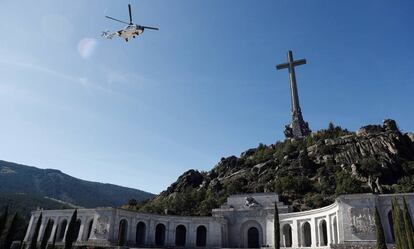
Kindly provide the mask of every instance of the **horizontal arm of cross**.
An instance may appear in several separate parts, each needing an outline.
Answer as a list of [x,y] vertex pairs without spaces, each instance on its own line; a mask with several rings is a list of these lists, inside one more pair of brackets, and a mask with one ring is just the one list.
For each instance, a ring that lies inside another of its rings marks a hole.
[[[306,64],[306,59],[299,59],[301,60],[297,60],[292,63],[294,65],[292,66],[297,66],[301,65]],[[284,63],[280,64],[276,66],[277,70],[288,68],[289,68],[290,64],[291,63]]]

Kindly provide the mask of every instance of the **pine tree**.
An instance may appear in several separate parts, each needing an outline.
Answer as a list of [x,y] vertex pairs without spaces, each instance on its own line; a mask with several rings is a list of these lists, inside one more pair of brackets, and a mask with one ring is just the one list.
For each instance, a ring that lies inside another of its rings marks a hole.
[[14,215],[7,231],[7,234],[5,238],[4,247],[5,249],[9,249],[10,248],[13,241],[13,239],[15,235],[18,230],[18,220],[19,218],[17,213],[14,214],[16,215]]
[[4,211],[2,215],[0,217],[0,237],[6,225],[8,213],[8,206],[6,206]]
[[274,208],[274,245],[275,249],[280,249],[280,227],[279,216],[277,204],[275,201]]
[[42,220],[42,214],[41,212],[37,221],[34,233],[31,240],[30,249],[37,249],[37,240],[39,233],[40,228]]
[[404,226],[405,234],[408,246],[408,249],[414,249],[414,231],[412,222],[409,211],[407,203],[405,198],[403,198],[403,212]]
[[403,220],[402,212],[399,206],[398,201],[395,197],[393,200],[392,207],[393,223],[394,231],[394,235],[395,239],[396,249],[408,249],[407,241],[405,237],[404,221]]
[[376,234],[377,241],[376,244],[376,248],[379,249],[387,249],[384,232],[379,212],[377,206],[375,206],[375,216]]
[[66,235],[65,244],[65,249],[71,249],[72,247],[73,242],[76,240],[75,235],[76,226],[77,216],[77,210],[76,208],[73,214],[69,223]]

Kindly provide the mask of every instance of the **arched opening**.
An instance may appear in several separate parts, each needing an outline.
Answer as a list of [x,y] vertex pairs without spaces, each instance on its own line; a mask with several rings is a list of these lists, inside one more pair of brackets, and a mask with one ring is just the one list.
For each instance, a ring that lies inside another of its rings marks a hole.
[[75,240],[76,241],[77,241],[79,237],[79,234],[81,225],[81,221],[79,218],[75,223],[75,231],[74,229],[75,233],[74,231],[75,237],[74,236]]
[[388,220],[391,234],[392,242],[396,241],[395,240],[394,232],[393,221],[392,211],[390,210],[388,213]]
[[165,225],[160,223],[156,226],[155,239],[155,244],[158,246],[163,246],[165,243]]
[[91,235],[93,224],[93,220],[94,219],[90,220],[88,224],[88,228],[86,236],[86,240],[89,240]]
[[51,235],[53,226],[54,225],[54,221],[50,219],[49,219],[47,223],[46,227],[44,231],[43,236],[41,243],[41,248],[46,248],[46,247]]
[[325,220],[322,220],[319,224],[319,245],[322,246],[327,246],[328,242],[327,235],[327,224]]
[[205,226],[201,225],[202,226],[198,226],[196,234],[196,246],[199,247],[205,247],[206,245],[207,230]]
[[186,243],[186,227],[184,225],[180,225],[176,227],[175,241],[175,245],[177,246],[184,247]]
[[125,246],[126,244],[127,238],[127,234],[128,224],[126,220],[124,219],[123,218],[120,222],[119,227],[118,242],[118,246]]
[[310,247],[312,243],[311,236],[311,228],[309,223],[307,222],[305,222],[302,226],[302,246],[305,247]]
[[136,237],[136,244],[141,246],[144,245],[145,245],[146,229],[146,224],[144,222],[140,222],[137,224]]
[[334,216],[332,224],[333,228],[332,231],[333,229],[333,237],[332,235],[333,240],[333,244],[337,244],[338,242],[338,233],[337,222],[337,218],[335,217]]
[[66,219],[62,221],[59,227],[58,238],[57,236],[57,241],[63,241],[64,236],[66,231],[67,225],[67,221]]
[[260,247],[259,236],[259,232],[257,228],[255,227],[251,227],[248,229],[247,236],[247,240],[248,248],[258,248]]
[[282,235],[283,233],[282,239],[284,247],[292,247],[292,230],[290,225],[289,224],[285,224],[282,229]]

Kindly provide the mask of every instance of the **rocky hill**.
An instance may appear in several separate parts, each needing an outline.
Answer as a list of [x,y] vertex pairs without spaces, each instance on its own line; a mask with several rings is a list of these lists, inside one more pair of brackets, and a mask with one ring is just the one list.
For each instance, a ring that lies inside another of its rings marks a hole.
[[200,172],[196,170],[190,170],[181,175],[169,188],[151,200],[137,205],[126,205],[127,208],[131,208],[146,212],[165,213],[187,215],[209,215],[211,209],[220,206],[230,194],[256,192],[278,192],[283,201],[293,206],[294,210],[304,210],[320,207],[332,203],[337,195],[344,194],[368,192],[381,193],[406,192],[414,192],[414,134],[401,134],[394,120],[385,120],[383,125],[372,125],[364,126],[356,132],[351,132],[329,123],[329,128],[314,133],[307,138],[294,140],[288,139],[268,146],[261,144],[256,148],[247,150],[238,157],[234,156],[223,158],[209,172]]
[[[119,206],[124,203],[133,198],[139,200],[147,199],[153,197],[152,194],[139,190],[119,186],[111,184],[105,184],[78,179],[65,174],[58,170],[48,169],[41,169],[34,167],[28,166],[2,161],[0,161],[0,193],[14,194],[17,193],[25,193],[19,196],[23,199],[31,198],[34,196],[43,200],[41,203],[53,203],[42,199],[46,196],[50,200],[54,200],[63,204],[74,205],[84,207],[113,206]],[[46,205],[41,208],[48,208]],[[10,197],[12,201],[16,201]]]

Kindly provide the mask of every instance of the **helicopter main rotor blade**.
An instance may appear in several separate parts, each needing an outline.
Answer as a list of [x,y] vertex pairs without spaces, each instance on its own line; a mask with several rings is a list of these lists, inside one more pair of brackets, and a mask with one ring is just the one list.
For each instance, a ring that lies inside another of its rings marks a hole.
[[131,24],[124,21],[118,20],[118,19],[107,16],[105,16],[106,18],[111,19],[115,21],[117,21],[128,25]]
[[132,20],[132,16],[131,5],[129,4],[128,3],[129,13],[130,24],[133,24]]
[[146,26],[142,26],[142,28],[155,30],[159,30],[159,28],[157,28]]

